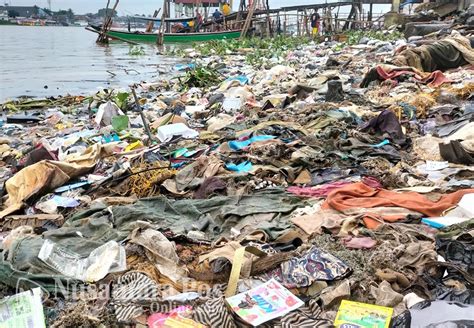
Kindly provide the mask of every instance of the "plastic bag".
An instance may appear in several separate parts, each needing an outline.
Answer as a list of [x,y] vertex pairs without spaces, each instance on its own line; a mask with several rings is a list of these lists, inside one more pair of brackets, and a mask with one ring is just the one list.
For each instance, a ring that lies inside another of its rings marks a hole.
[[105,277],[108,273],[126,271],[126,255],[124,247],[119,245],[116,241],[110,241],[92,251],[88,257],[84,258],[77,254],[49,240],[45,240],[38,256],[41,260],[62,274],[73,278],[88,282],[93,282],[98,281]]

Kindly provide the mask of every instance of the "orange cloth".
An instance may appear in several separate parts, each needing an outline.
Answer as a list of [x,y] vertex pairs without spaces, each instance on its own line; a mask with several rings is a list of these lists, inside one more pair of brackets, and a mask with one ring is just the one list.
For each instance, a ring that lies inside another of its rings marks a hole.
[[[474,193],[474,189],[466,189],[442,196],[439,200],[435,202],[416,192],[398,192],[382,189],[375,189],[360,182],[342,187],[331,192],[322,206],[323,210],[331,208],[341,212],[356,208],[395,207],[400,207],[419,212],[430,217],[440,216],[446,210],[458,204],[463,195],[470,193]],[[369,209],[363,223],[369,228],[375,228],[382,222],[370,218],[371,214]],[[399,216],[383,216],[376,215],[386,221],[393,222],[404,218]]]

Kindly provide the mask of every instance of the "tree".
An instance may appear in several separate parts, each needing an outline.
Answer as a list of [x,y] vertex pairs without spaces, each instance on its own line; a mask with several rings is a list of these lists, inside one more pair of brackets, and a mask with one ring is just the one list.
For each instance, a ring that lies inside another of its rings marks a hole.
[[21,15],[15,10],[8,10],[8,17],[12,18],[16,18],[17,17]]
[[73,20],[75,15],[74,14],[74,13],[70,7],[67,11],[67,15],[70,20]]
[[116,17],[118,12],[110,8],[109,9],[103,8],[99,10],[97,15],[100,17],[104,17],[106,16],[111,17],[109,16]]

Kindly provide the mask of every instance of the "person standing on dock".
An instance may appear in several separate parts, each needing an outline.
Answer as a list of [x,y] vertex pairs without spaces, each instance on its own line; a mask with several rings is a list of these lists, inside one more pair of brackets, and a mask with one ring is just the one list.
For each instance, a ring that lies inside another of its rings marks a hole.
[[311,19],[312,35],[314,37],[319,35],[320,27],[320,16],[317,9],[316,8],[311,16]]
[[203,22],[203,18],[201,14],[198,9],[196,9],[195,24],[195,31],[198,32],[199,32],[201,25],[202,27]]
[[230,5],[226,2],[225,2],[222,7],[222,11],[224,16],[228,16],[231,12],[232,9],[231,9]]

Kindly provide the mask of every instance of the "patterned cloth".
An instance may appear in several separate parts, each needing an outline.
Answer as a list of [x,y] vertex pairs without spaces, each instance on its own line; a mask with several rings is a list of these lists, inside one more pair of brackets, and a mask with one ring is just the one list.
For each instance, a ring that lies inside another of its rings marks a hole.
[[322,313],[321,309],[315,300],[313,299],[309,301],[307,306],[298,309],[287,314],[280,319],[276,320],[281,322],[275,324],[274,327],[289,328],[299,327],[300,328],[310,328],[317,327],[321,328],[326,327],[334,327],[332,321],[322,318],[321,317]]
[[237,328],[236,324],[234,323],[234,319],[232,315],[229,311],[225,303],[224,297],[217,298],[211,299],[210,300],[194,309],[193,320],[198,322],[209,327],[228,328]]
[[293,258],[281,264],[280,267],[265,273],[263,276],[266,280],[274,278],[287,288],[297,288],[310,286],[314,281],[321,280],[330,281],[339,279],[344,277],[351,273],[351,269],[343,262],[336,257],[319,249],[315,245],[303,256]]
[[136,271],[126,273],[120,277],[114,285],[112,292],[112,298],[115,305],[115,313],[118,320],[120,322],[128,321],[139,316],[143,313],[143,308],[139,305],[139,301],[148,300],[157,300],[160,295],[159,286],[145,274]]

